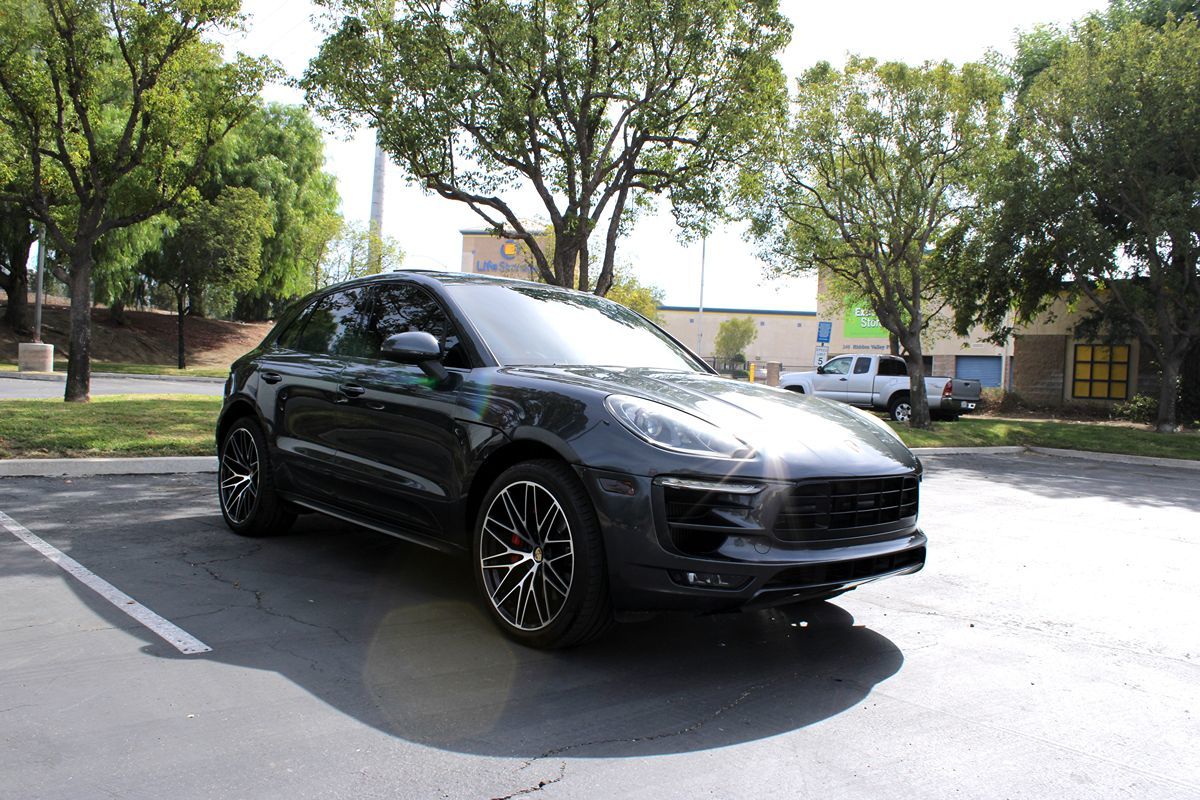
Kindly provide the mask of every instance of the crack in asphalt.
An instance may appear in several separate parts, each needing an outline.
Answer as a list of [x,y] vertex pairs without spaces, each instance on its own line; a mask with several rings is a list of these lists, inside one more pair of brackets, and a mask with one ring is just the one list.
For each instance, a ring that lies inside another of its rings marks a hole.
[[545,787],[560,782],[565,778],[566,762],[560,762],[559,773],[556,777],[540,781],[536,784],[520,789],[509,794],[492,798],[492,800],[511,800],[513,798],[527,795],[542,791]]
[[215,580],[242,592],[251,593],[255,599],[255,609],[271,616],[286,619],[301,625],[331,632],[345,643],[350,643],[350,639],[340,630],[332,626],[323,625],[305,620],[273,608],[265,604],[264,595],[262,591],[241,586],[240,582],[226,578],[206,564],[211,562],[197,562],[191,565],[201,568]]
[[582,748],[615,743],[643,743],[686,735],[694,732],[723,715],[731,711],[741,704],[754,693],[779,682],[782,679],[777,678],[751,685],[743,690],[737,698],[719,707],[706,717],[698,720],[680,729],[646,736],[627,738],[622,737],[596,740],[572,744],[552,749],[524,762],[518,771],[526,769],[538,761],[561,755],[566,752]]

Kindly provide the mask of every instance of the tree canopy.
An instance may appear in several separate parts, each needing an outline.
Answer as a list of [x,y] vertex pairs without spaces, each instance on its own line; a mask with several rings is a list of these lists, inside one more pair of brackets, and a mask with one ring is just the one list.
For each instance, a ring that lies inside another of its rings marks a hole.
[[[1048,33],[1020,39],[1015,69],[1042,62],[1016,96],[1009,152],[993,175],[980,213],[963,228],[956,255],[968,267],[955,299],[961,329],[978,320],[1003,331],[1010,310],[1017,322],[1032,319],[1062,294],[1087,297],[1096,311],[1079,332],[1084,336],[1137,337],[1151,348],[1162,371],[1158,426],[1163,432],[1174,429],[1180,370],[1189,350],[1200,343],[1200,153],[1200,29],[1194,14],[1178,20],[1168,14],[1159,25],[1151,13],[1131,14],[1123,11],[1160,7],[1161,3],[1126,3],[1114,14],[1087,18],[1047,48]],[[1029,58],[1034,49],[1053,57]]]
[[725,320],[719,325],[714,344],[715,355],[719,358],[727,361],[739,357],[744,357],[746,348],[757,338],[758,329],[752,317],[747,316]]
[[[542,281],[606,294],[612,284],[617,239],[635,204],[649,195],[669,193],[678,217],[689,224],[724,211],[723,189],[734,170],[749,161],[764,132],[781,115],[786,89],[776,57],[789,40],[790,27],[773,0],[509,0],[439,3],[410,0],[381,4],[371,0],[321,0],[337,23],[302,79],[310,103],[325,117],[348,126],[364,122],[377,131],[380,146],[421,186],[445,198],[465,203],[495,231],[509,230],[530,249]],[[540,202],[554,232],[553,254],[547,253],[516,207],[522,193]],[[603,229],[603,248],[592,245],[592,233]]]
[[239,22],[239,0],[158,0],[152,3],[117,0],[11,0],[0,13],[0,199],[19,204],[32,220],[45,224],[50,244],[68,266],[58,277],[70,284],[72,305],[66,400],[89,399],[91,280],[97,242],[109,232],[141,223],[179,202],[195,184],[212,148],[254,108],[258,92],[273,69],[266,61],[241,57],[225,63],[214,44],[204,41],[205,32],[233,29]]
[[952,264],[932,256],[974,203],[979,178],[989,169],[1002,132],[1004,79],[985,65],[932,63],[917,67],[851,56],[843,71],[822,62],[800,77],[792,118],[773,167],[760,181],[747,183],[751,232],[777,274],[824,273],[828,281],[870,305],[884,328],[900,342],[909,368],[913,427],[929,425],[929,415],[924,386],[921,335],[942,303],[954,278]]

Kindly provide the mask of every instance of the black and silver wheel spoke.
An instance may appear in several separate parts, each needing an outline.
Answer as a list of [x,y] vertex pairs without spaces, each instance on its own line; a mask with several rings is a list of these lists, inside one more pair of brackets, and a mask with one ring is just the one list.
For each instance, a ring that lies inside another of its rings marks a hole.
[[256,444],[250,432],[244,428],[237,428],[229,435],[222,452],[219,475],[220,497],[224,509],[230,520],[236,524],[244,523],[251,515],[257,502],[259,486],[259,458]]
[[489,601],[506,622],[521,630],[536,631],[549,625],[559,614],[570,591],[573,574],[574,556],[571,532],[562,508],[554,496],[542,485],[527,480],[508,485],[495,496],[482,522],[479,564]]

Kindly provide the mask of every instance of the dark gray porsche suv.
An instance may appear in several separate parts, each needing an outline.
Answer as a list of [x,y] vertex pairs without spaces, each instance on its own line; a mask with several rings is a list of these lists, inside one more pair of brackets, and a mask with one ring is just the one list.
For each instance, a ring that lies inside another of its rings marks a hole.
[[670,609],[709,611],[763,607],[836,596],[868,581],[918,571],[925,562],[926,538],[917,526],[921,464],[882,421],[847,405],[722,378],[660,328],[616,303],[587,294],[537,284],[454,273],[410,273],[374,276],[322,290],[296,305],[259,346],[233,364],[217,429],[220,504],[228,527],[245,536],[284,532],[299,512],[317,511],[430,547],[468,556],[485,607],[505,634],[537,647],[562,647],[588,640],[623,613]]

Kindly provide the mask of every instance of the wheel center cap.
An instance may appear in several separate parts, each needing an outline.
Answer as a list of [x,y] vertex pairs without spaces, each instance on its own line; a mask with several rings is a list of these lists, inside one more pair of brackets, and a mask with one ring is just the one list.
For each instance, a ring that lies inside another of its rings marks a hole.
[[543,552],[541,547],[535,547],[533,554],[533,560],[538,563],[541,563],[543,560]]

